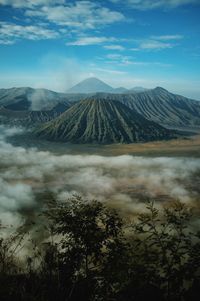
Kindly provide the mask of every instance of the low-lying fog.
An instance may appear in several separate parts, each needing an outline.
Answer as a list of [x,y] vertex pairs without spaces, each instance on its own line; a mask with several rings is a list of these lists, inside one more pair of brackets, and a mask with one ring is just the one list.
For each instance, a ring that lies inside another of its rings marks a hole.
[[38,212],[46,200],[53,198],[62,201],[75,193],[91,199],[97,199],[111,204],[122,209],[127,213],[141,210],[145,207],[144,202],[149,198],[155,199],[158,203],[167,200],[171,200],[180,199],[185,202],[197,202],[200,195],[200,159],[196,158],[170,158],[164,157],[152,158],[126,155],[113,157],[108,157],[96,155],[75,155],[71,154],[61,155],[56,155],[47,151],[40,151],[36,148],[26,148],[12,145],[6,141],[7,137],[20,133],[20,129],[8,128],[0,125],[0,219],[3,224],[18,226],[21,222],[21,217],[25,218],[34,212]]

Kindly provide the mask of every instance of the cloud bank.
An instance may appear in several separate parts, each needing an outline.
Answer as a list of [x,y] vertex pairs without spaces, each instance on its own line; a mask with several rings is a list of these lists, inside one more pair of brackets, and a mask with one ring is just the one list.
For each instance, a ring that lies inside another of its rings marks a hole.
[[180,199],[185,202],[195,202],[198,198],[200,193],[199,189],[200,175],[200,159],[184,158],[167,158],[163,157],[157,158],[136,157],[128,155],[113,157],[107,157],[96,155],[58,155],[45,151],[40,151],[35,148],[26,149],[23,147],[16,147],[6,142],[6,137],[16,134],[16,129],[7,129],[1,125],[0,130],[0,219],[5,224],[12,224],[17,225],[21,222],[21,218],[25,218],[30,215],[31,211],[36,212],[41,210],[46,199],[55,198],[61,201],[66,201],[66,199],[76,193],[90,199],[95,199],[109,203],[125,212],[137,212],[144,209],[144,202],[149,198],[155,199],[158,204],[166,200],[171,200]]

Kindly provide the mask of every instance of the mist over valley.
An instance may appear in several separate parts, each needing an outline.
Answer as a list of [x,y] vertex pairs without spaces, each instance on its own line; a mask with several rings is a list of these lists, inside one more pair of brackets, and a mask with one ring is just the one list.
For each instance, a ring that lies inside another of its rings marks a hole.
[[0,301],[195,301],[199,300],[200,282],[200,71],[200,34],[199,30],[200,0],[194,0],[92,0],[0,0],[0,207]]
[[[1,150],[0,163],[1,185],[1,219],[3,223],[19,225],[24,218],[28,218],[31,210],[36,214],[41,210],[48,199],[56,199],[64,201],[74,194],[90,199],[96,199],[109,204],[121,210],[126,214],[143,211],[145,207],[145,202],[149,199],[155,200],[159,206],[169,200],[172,202],[178,199],[186,203],[198,206],[200,173],[200,157],[182,155],[175,149],[171,156],[155,155],[151,156],[143,151],[148,148],[148,144],[140,144],[140,155],[128,155],[126,148],[123,155],[113,156],[109,146],[87,145],[83,146],[68,144],[46,142],[41,144],[34,139],[32,144],[26,144],[24,137],[26,130],[1,125]],[[117,149],[121,145],[116,145]],[[123,154],[123,144],[121,150]],[[154,150],[157,148],[155,143]]]

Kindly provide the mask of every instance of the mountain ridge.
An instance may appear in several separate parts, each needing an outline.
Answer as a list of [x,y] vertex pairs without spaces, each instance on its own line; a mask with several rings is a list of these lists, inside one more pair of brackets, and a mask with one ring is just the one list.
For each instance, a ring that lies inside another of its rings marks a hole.
[[86,97],[86,95],[80,94],[72,94],[72,95],[65,93],[57,92],[46,89],[42,89],[40,88],[36,89],[28,87],[13,87],[15,88],[0,89],[0,106],[10,110],[23,111],[21,110],[30,111],[39,111],[37,110],[45,111],[53,109],[57,105],[61,103],[72,102],[78,101]]
[[[150,121],[153,121],[169,128],[173,127],[177,128],[178,127],[185,128],[200,127],[200,101],[190,99],[180,95],[174,94],[161,87],[157,87],[153,89],[149,89],[144,91],[123,93],[123,87],[115,89],[115,92],[111,93],[103,92],[99,92],[87,94],[83,93],[75,94],[77,93],[60,93],[44,89],[34,89],[30,87],[23,87],[21,88],[0,89],[0,116],[5,116],[7,112],[8,117],[12,122],[11,111],[37,111],[34,116],[40,116],[40,120],[42,121],[44,115],[44,122],[47,115],[51,117],[55,115],[48,112],[46,116],[46,111],[51,111],[54,107],[66,105],[69,107],[84,99],[91,98],[102,98],[119,101],[131,109],[136,111]],[[17,114],[12,115],[17,118]],[[40,114],[39,111],[45,112]],[[118,93],[116,93],[116,89],[118,89]]]
[[133,111],[123,104],[117,101],[108,101],[104,99],[93,99],[84,100],[74,105],[57,118],[43,125],[35,131],[35,134],[40,137],[55,141],[79,143],[100,143],[104,144],[117,143],[128,143],[157,140],[168,139],[175,136],[173,131],[170,131],[153,122],[147,120],[137,112]]
[[161,87],[156,87],[156,88],[142,92],[129,94],[122,94],[118,95],[113,93],[111,94],[106,94],[104,93],[98,94],[94,97],[104,98],[108,100],[112,100],[119,101],[127,106],[131,109],[136,111],[141,114],[146,118],[151,121],[153,121],[161,125],[168,127],[174,126],[175,127],[191,127],[196,126],[200,127],[200,101],[189,99],[183,96],[171,93],[165,89]]

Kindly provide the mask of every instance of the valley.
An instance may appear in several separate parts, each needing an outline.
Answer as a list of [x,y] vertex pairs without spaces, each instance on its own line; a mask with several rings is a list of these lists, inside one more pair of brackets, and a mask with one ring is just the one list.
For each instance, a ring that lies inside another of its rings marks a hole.
[[50,151],[56,154],[91,154],[107,156],[115,156],[128,154],[137,156],[158,157],[162,156],[173,157],[200,157],[200,131],[195,134],[196,135],[191,134],[184,138],[173,139],[168,141],[158,141],[142,143],[138,143],[122,144],[118,143],[106,145],[92,144],[78,144],[55,142],[37,138],[29,132],[23,132],[20,134],[7,138],[8,142],[9,142],[16,146],[22,146],[27,148],[36,147],[40,150],[45,151]]

